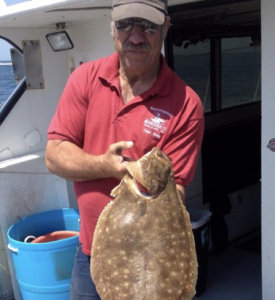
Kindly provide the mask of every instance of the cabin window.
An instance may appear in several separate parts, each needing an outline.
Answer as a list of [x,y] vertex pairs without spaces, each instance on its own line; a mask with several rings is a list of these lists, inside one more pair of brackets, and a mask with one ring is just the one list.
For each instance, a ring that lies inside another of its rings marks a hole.
[[0,50],[1,48],[0,57],[0,126],[4,120],[12,109],[23,93],[26,88],[25,76],[24,63],[24,59],[23,55],[22,50],[13,43],[4,38],[0,36]]
[[182,40],[179,46],[173,43],[172,52],[173,52],[172,61],[169,62],[178,76],[182,78],[189,86],[195,90],[200,97],[206,113],[214,113],[224,109],[254,102],[261,100],[261,51],[260,44],[248,37],[239,37],[237,38],[215,38],[203,40]]
[[261,50],[259,45],[254,41],[253,43],[250,37],[243,37],[239,38],[222,38],[221,43],[221,108],[227,108],[261,100]]
[[2,39],[0,39],[0,46],[1,50],[0,59],[0,104],[1,108],[3,105],[9,97],[15,88],[17,84],[15,80],[12,63],[11,60],[11,56],[10,49],[14,47],[13,46],[7,42]]
[[202,190],[204,203],[210,202],[210,209],[221,209],[222,205],[227,203],[227,195],[260,182],[261,174],[261,48],[260,1],[255,2],[255,7],[238,5],[229,0],[226,6],[224,1],[202,1],[198,3],[188,3],[184,5],[170,7],[171,27],[168,32],[165,48],[167,63],[200,97],[204,107],[205,117],[205,131],[201,150],[202,164]]
[[210,40],[203,41],[205,42],[192,43],[188,41],[185,42],[182,47],[173,46],[174,58],[174,69],[178,76],[182,78],[199,96],[203,103],[204,109],[206,111],[210,111],[211,105],[210,96]]

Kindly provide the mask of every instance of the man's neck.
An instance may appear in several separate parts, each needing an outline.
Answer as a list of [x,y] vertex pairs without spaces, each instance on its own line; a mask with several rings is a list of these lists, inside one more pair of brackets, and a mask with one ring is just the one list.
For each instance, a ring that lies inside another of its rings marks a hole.
[[121,67],[119,71],[119,75],[120,81],[121,92],[124,104],[128,103],[130,101],[135,97],[146,91],[153,86],[157,78],[159,69],[159,65],[150,72],[143,73],[139,74],[130,74],[129,72],[125,72],[125,70]]

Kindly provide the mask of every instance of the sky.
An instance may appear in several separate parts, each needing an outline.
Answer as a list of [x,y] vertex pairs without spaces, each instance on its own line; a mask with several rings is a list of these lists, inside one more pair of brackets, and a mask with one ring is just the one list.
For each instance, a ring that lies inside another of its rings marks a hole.
[[27,0],[4,0],[8,6],[11,5],[19,3],[29,1]]
[[[0,61],[5,60],[10,60],[10,51],[9,49],[11,48],[10,44],[9,44],[1,39],[0,40]],[[17,4],[19,3],[29,1],[27,0],[4,0],[8,6],[10,5]]]
[[12,46],[8,43],[1,39],[0,40],[0,61],[3,61],[10,60],[10,49]]
[[5,60],[11,60],[10,57],[10,48],[12,48],[14,47],[5,41],[1,39],[0,40],[0,61]]

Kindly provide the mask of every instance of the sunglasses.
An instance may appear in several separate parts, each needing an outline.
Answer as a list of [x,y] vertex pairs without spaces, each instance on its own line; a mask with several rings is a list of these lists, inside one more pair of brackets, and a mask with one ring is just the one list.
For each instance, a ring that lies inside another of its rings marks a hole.
[[134,25],[139,25],[142,31],[147,34],[154,34],[158,31],[159,27],[159,25],[144,19],[139,19],[127,18],[129,19],[124,19],[117,21],[115,21],[115,25],[118,30],[125,32],[131,31]]

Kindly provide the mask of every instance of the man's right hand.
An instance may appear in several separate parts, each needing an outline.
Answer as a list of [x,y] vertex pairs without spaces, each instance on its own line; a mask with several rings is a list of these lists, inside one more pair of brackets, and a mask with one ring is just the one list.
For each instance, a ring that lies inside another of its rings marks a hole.
[[133,146],[134,145],[132,141],[123,141],[110,145],[106,153],[102,155],[101,156],[102,160],[102,164],[105,165],[106,169],[106,177],[113,177],[118,179],[122,179],[123,176],[127,173],[127,169],[126,168],[129,161],[133,161],[133,159],[129,157],[123,155],[123,151],[132,148]]
[[106,153],[99,155],[88,154],[74,144],[68,141],[54,140],[49,140],[47,144],[46,151],[45,160],[47,168],[53,173],[61,177],[74,181],[85,181],[103,178],[112,177],[119,179],[121,179],[127,171],[126,168],[128,162],[134,160],[123,155],[123,151],[133,147],[133,142],[121,141],[110,145]]

